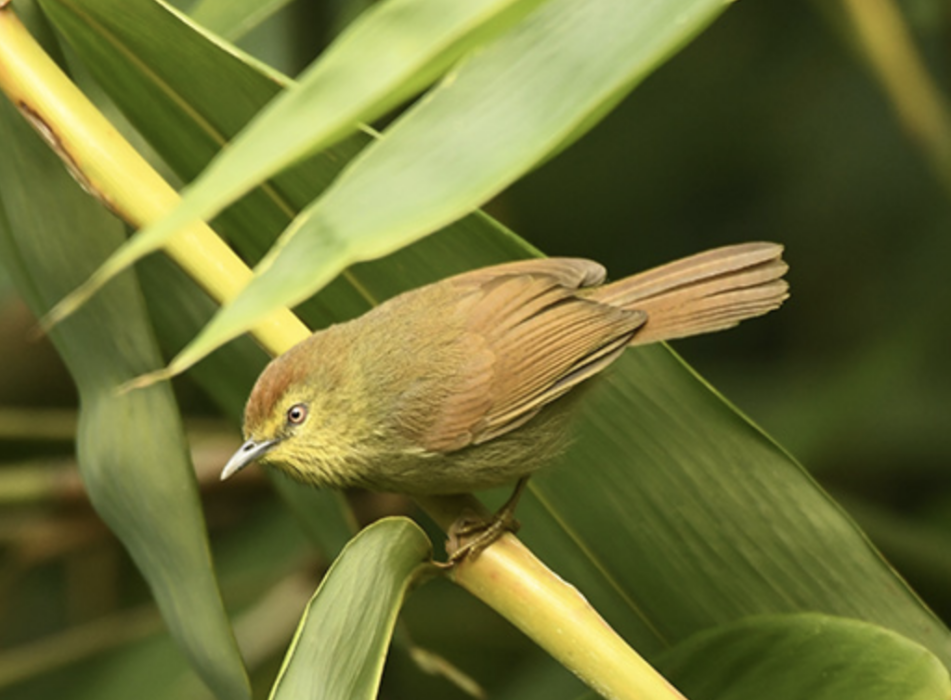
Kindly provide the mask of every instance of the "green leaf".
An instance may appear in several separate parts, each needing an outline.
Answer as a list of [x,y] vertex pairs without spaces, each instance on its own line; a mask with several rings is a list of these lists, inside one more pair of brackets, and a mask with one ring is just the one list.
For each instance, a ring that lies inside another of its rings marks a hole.
[[936,657],[923,647],[896,633],[864,622],[815,614],[799,614],[748,618],[698,634],[664,654],[660,668],[681,691],[694,700],[742,700],[764,698],[775,700],[931,700],[951,697],[951,680],[946,669]]
[[208,168],[206,172],[184,191],[181,205],[161,221],[142,230],[97,271],[90,288],[64,300],[49,316],[55,321],[73,312],[91,292],[130,264],[158,248],[189,222],[209,217],[277,171],[335,143],[357,130],[360,122],[375,119],[431,83],[463,54],[500,32],[542,0],[471,0],[465,3],[446,3],[442,0],[388,0],[372,7],[353,23],[312,66],[267,109]]
[[666,348],[654,346],[629,351],[587,389],[579,408],[571,449],[530,483],[530,492],[520,510],[523,539],[552,567],[578,586],[621,634],[649,657],[701,630],[749,615],[809,610],[870,621],[900,633],[926,646],[946,663],[951,661],[951,634],[894,572],[854,523],[786,452],[732,407]]
[[307,608],[270,697],[274,700],[309,698],[352,700],[376,698],[384,661],[399,609],[410,585],[416,581],[431,553],[429,539],[419,527],[406,518],[385,518],[366,528],[347,545],[326,575]]
[[[171,364],[180,371],[237,335],[279,305],[294,305],[316,292],[353,263],[384,256],[468,214],[574,138],[679,47],[711,21],[725,6],[720,0],[641,1],[617,0],[551,0],[490,46],[477,53],[387,130],[381,140],[367,148],[326,192],[296,219],[256,271],[258,275]],[[290,122],[274,129],[296,128]],[[250,129],[245,135],[246,143],[254,136]]]
[[442,0],[386,0],[372,7],[353,22],[316,62],[301,75],[299,81],[276,99],[208,169],[202,178],[189,189],[181,208],[186,219],[199,218],[215,212],[262,180],[308,154],[321,150],[356,130],[360,121],[370,122],[425,87],[465,53],[498,34],[544,0],[471,0],[465,3],[447,3]]
[[[139,290],[131,273],[120,278],[73,320],[51,335],[79,388],[81,403],[77,450],[84,485],[98,512],[124,544],[149,583],[172,634],[189,657],[197,672],[222,700],[250,698],[249,686],[213,573],[195,479],[170,386],[157,386],[143,392],[116,396],[118,384],[161,363]],[[64,291],[81,280],[123,240],[122,226],[72,181],[55,155],[34,134],[5,99],[0,106],[0,138],[6,146],[0,164],[0,247],[6,267],[36,314],[45,311]]]

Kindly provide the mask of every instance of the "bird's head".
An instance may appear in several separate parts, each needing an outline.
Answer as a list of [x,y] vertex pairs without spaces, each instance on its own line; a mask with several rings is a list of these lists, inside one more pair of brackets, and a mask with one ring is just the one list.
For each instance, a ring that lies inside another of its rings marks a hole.
[[347,399],[345,390],[341,391],[342,365],[318,333],[271,362],[258,379],[246,404],[243,430],[245,441],[224,467],[220,478],[226,479],[254,461],[276,467],[298,480],[319,485],[339,486],[343,483],[348,452],[352,450],[354,425],[341,409]]
[[316,333],[270,363],[259,377],[246,404],[243,430],[245,441],[224,467],[220,477],[225,480],[252,462],[257,462],[278,468],[296,480],[316,485],[339,488],[361,484],[361,466],[372,461],[376,453],[378,440],[368,408],[373,404],[373,395],[367,392],[360,367],[354,364],[348,338],[339,336],[340,325]]
[[281,467],[292,473],[302,470],[306,455],[303,445],[310,441],[305,438],[313,429],[312,421],[313,391],[301,353],[292,351],[271,362],[258,379],[246,404],[243,429],[245,442],[227,463],[221,474],[221,479],[226,479],[254,461]]

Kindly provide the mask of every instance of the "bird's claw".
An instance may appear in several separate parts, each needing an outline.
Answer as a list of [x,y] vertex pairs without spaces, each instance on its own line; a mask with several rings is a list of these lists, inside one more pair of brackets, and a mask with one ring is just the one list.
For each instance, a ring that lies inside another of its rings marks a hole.
[[475,558],[485,549],[507,532],[517,532],[520,526],[511,509],[504,508],[491,516],[480,516],[472,512],[464,512],[449,529],[446,547],[448,555],[447,565],[452,566],[468,557]]

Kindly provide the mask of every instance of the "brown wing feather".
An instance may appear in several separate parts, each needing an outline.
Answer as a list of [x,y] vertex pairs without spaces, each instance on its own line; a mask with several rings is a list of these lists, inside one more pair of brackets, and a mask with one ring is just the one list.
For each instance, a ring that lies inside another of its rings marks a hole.
[[462,383],[435,408],[432,420],[417,440],[428,451],[451,451],[490,440],[527,422],[545,406],[614,360],[624,349],[637,329],[646,321],[646,315],[638,311],[624,310],[575,296],[582,285],[598,284],[605,274],[601,266],[586,260],[549,259],[526,261],[468,273],[449,281],[463,290],[471,286],[474,299],[467,305],[466,330],[461,339],[464,370],[459,374]]

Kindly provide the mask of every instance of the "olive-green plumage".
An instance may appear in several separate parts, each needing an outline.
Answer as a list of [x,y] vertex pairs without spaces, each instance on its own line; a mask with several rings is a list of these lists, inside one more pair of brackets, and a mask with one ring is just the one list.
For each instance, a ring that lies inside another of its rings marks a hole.
[[536,259],[475,270],[399,295],[356,319],[317,332],[269,364],[254,387],[245,412],[245,444],[224,469],[222,479],[255,460],[281,468],[297,480],[338,488],[354,486],[412,494],[462,493],[512,482],[531,473],[558,450],[564,434],[562,397],[613,362],[628,346],[719,330],[778,307],[788,295],[781,245],[753,243],[712,250],[603,286],[605,271],[598,263],[579,259]]

